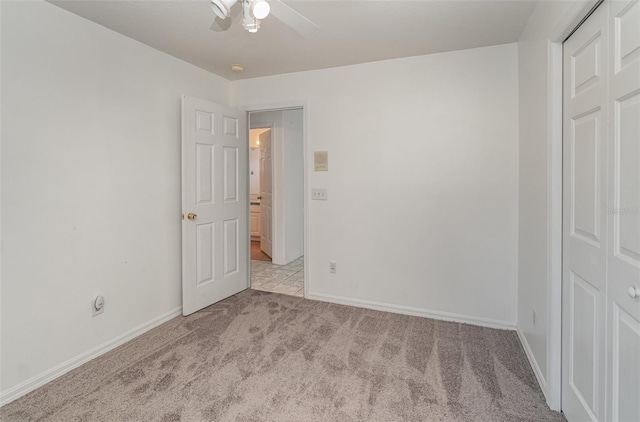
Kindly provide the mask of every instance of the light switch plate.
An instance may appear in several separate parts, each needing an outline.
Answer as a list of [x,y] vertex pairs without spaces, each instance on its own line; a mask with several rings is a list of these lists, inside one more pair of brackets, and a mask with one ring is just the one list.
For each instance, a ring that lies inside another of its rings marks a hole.
[[322,200],[326,201],[327,199],[327,189],[325,188],[313,188],[312,191],[312,199],[315,200]]

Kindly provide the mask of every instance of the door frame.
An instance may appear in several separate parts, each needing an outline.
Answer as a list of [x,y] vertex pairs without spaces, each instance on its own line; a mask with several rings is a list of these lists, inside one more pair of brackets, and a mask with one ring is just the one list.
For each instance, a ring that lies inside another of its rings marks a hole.
[[547,365],[546,382],[536,373],[539,383],[543,388],[549,408],[560,412],[562,405],[562,238],[563,227],[562,223],[563,179],[563,43],[604,0],[576,0],[551,33],[548,39],[547,100],[547,115],[548,119],[547,132],[547,212],[548,218],[547,233]]
[[[294,109],[302,109],[303,117],[303,173],[304,177],[303,186],[303,202],[304,206],[303,215],[303,237],[304,253],[303,257],[304,266],[303,271],[304,275],[303,290],[303,294],[306,299],[309,295],[309,286],[311,285],[309,277],[309,261],[311,253],[309,245],[309,207],[311,199],[310,194],[311,190],[310,185],[311,168],[310,164],[309,131],[308,129],[310,120],[309,115],[309,106],[307,101],[303,100],[265,104],[247,105],[238,108],[247,113],[247,131],[251,130],[250,113],[277,111],[282,111]],[[249,273],[248,282],[251,287],[251,257],[250,250],[251,244],[249,240],[248,262],[247,262]]]

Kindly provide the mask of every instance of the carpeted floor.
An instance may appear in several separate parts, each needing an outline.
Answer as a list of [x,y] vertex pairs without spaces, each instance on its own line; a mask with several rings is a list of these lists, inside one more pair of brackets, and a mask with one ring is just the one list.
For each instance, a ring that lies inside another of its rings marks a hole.
[[547,407],[515,332],[374,311],[313,301],[271,293],[248,290],[185,318],[179,317],[92,361],[18,400],[0,409],[1,421],[47,420],[60,421],[353,421],[562,421],[563,417]]

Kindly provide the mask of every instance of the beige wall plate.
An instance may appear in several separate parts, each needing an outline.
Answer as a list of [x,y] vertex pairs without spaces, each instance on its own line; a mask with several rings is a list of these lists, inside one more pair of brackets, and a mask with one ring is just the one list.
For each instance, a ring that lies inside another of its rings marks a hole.
[[328,171],[328,152],[326,151],[315,151],[314,154],[314,170],[317,171]]

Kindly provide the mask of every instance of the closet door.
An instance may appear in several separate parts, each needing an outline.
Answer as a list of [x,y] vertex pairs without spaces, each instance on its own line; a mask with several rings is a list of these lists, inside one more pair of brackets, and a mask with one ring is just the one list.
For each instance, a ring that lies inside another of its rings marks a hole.
[[584,22],[564,44],[563,191],[563,369],[562,408],[569,421],[605,420],[605,366],[607,223],[605,212],[607,193],[606,166],[607,136],[608,66],[607,59],[609,50],[607,16],[608,3],[604,3]]
[[612,1],[609,6],[610,45],[609,96],[610,119],[609,123],[608,198],[607,218],[608,224],[607,294],[608,304],[608,380],[607,421],[640,421],[640,2],[636,1]]

